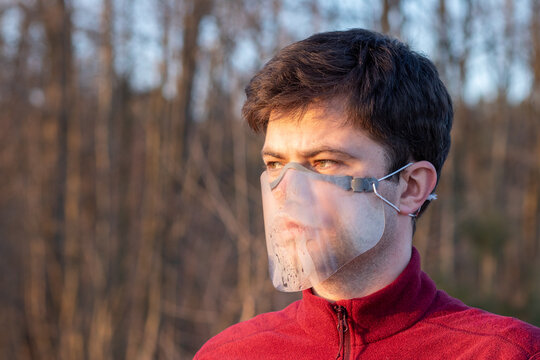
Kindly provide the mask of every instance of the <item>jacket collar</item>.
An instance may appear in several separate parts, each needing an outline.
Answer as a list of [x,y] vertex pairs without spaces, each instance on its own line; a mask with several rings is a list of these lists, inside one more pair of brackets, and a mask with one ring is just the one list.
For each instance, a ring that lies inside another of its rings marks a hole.
[[436,295],[436,287],[432,281],[420,268],[420,257],[417,250],[413,248],[410,262],[400,275],[390,284],[378,291],[365,297],[339,301],[332,303],[313,294],[311,289],[303,291],[303,297],[298,308],[297,319],[300,325],[306,332],[319,335],[324,334],[328,331],[336,332],[337,320],[337,315],[334,309],[335,304],[346,307],[349,328],[354,336],[354,343],[371,343],[393,335],[412,326],[423,317],[434,300]]

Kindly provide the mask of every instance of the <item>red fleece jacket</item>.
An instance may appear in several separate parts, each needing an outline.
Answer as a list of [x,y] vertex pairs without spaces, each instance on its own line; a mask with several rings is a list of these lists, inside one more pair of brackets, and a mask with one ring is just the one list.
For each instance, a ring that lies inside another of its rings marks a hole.
[[366,297],[331,303],[314,295],[310,290],[303,292],[303,299],[293,303],[281,311],[259,315],[250,320],[232,326],[208,341],[195,356],[195,360],[218,359],[421,359],[519,359],[540,360],[540,329],[513,318],[499,316],[467,306],[436,288],[432,280],[420,270],[420,260],[417,250],[413,249],[411,260],[407,267],[394,282],[377,292]]

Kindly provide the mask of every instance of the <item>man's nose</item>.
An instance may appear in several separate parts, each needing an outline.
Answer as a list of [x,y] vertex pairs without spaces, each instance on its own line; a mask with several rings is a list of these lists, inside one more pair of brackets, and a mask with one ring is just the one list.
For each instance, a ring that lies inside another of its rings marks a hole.
[[303,173],[293,169],[288,169],[277,186],[272,191],[274,198],[281,204],[285,204],[291,202],[297,203],[298,202],[303,202],[311,197],[309,185]]
[[[289,184],[290,178],[289,173],[290,173],[289,169],[284,169],[279,175],[281,178],[278,177],[272,180],[274,181],[272,182],[279,181],[276,186],[272,188],[271,192],[274,198],[280,203],[281,203],[286,200],[287,194],[287,189]],[[285,171],[285,173],[282,172]],[[274,186],[273,183],[272,186]]]
[[286,175],[272,191],[272,194],[276,201],[281,204],[285,202],[287,198],[287,186],[288,180]]

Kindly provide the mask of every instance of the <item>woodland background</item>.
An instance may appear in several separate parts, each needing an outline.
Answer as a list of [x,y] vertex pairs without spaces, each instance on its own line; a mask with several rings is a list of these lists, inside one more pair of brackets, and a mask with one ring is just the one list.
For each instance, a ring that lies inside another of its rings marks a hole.
[[540,325],[540,0],[388,0],[376,1],[269,0],[2,0],[0,10],[0,359],[189,359],[207,339],[229,325],[259,313],[282,308],[298,296],[277,293],[268,279],[259,191],[261,136],[252,135],[239,117],[248,79],[282,46],[319,31],[363,26],[397,36],[434,59],[454,99],[456,112],[452,148],[438,190],[439,198],[420,221],[414,242],[422,255],[424,269],[447,291],[471,304]]

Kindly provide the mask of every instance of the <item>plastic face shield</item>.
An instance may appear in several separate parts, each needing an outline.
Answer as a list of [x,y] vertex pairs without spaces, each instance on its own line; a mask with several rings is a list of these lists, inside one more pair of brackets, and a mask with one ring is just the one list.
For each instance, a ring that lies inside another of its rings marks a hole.
[[342,267],[358,256],[374,247],[380,240],[385,227],[384,204],[373,192],[377,190],[378,180],[371,178],[354,178],[350,176],[333,176],[316,173],[297,163],[289,163],[277,174],[270,175],[266,170],[261,176],[261,183],[266,241],[269,260],[269,269],[273,284],[278,290],[288,292],[299,291],[310,288],[327,279]]

